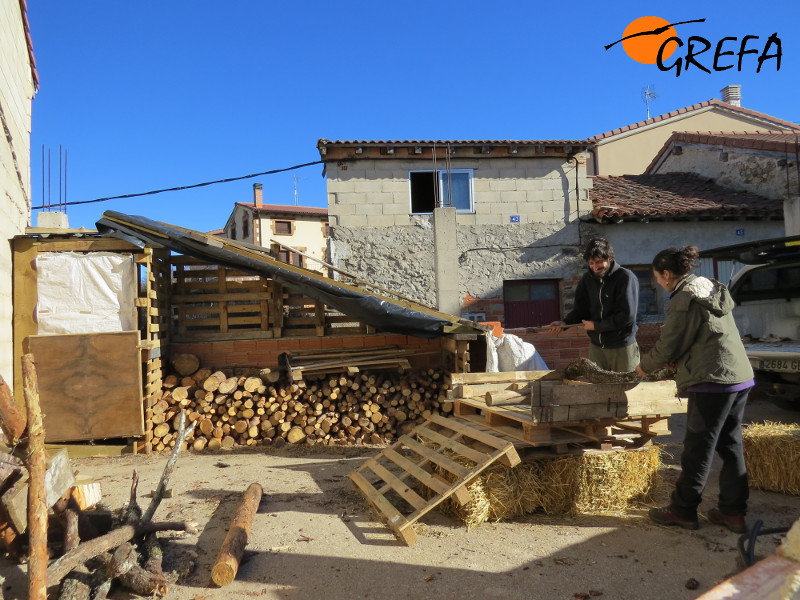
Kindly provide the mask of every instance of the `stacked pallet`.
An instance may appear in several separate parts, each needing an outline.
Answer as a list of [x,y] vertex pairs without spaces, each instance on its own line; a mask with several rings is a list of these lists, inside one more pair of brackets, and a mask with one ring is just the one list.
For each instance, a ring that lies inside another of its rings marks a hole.
[[414,426],[417,422],[434,414],[452,412],[452,404],[447,401],[448,388],[443,374],[435,369],[373,372],[366,371],[349,374],[308,374],[301,380],[284,381],[278,373],[264,370],[257,375],[233,375],[229,372],[200,369],[190,375],[165,377],[162,398],[152,406],[152,448],[158,451],[174,447],[181,408],[187,411],[190,421],[198,422],[188,446],[196,450],[262,445],[281,446],[285,444],[379,444],[388,443]]

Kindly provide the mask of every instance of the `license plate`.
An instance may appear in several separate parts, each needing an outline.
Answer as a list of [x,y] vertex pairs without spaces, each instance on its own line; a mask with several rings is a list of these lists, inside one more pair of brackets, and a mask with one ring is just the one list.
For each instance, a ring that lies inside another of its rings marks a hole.
[[759,361],[759,369],[768,371],[789,372],[795,372],[800,371],[800,359],[763,359]]

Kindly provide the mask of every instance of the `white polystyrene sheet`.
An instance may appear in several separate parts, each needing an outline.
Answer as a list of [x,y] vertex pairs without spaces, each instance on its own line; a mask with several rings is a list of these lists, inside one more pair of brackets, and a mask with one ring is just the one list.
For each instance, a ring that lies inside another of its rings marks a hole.
[[37,307],[38,331],[40,335],[110,332],[136,330],[137,326],[135,302],[136,294],[135,266],[130,255],[102,252],[95,252],[86,254],[71,252],[40,253],[36,260],[37,271],[38,301]]
[[512,334],[505,334],[501,337],[496,337],[488,333],[487,338],[487,361],[486,372],[528,371],[539,370],[548,370],[546,363],[533,345]]

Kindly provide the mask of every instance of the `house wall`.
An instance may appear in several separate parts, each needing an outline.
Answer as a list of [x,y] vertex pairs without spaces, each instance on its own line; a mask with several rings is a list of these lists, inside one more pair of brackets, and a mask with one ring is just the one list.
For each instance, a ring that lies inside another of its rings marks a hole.
[[[680,172],[695,173],[713,179],[720,185],[736,190],[748,191],[770,198],[784,199],[784,226],[774,237],[800,234],[800,179],[793,148],[789,154],[698,144],[680,143],[681,154],[670,153],[659,165],[655,173]],[[786,162],[782,167],[777,163],[782,160]]]
[[596,170],[589,171],[593,174],[610,175],[642,174],[674,131],[723,131],[734,132],[779,130],[779,127],[741,116],[722,113],[720,108],[713,107],[689,116],[682,115],[647,126],[636,128],[609,139],[599,141],[595,150],[596,162]]
[[[326,220],[303,215],[291,215],[283,216],[274,215],[260,218],[261,245],[269,247],[271,239],[302,251],[303,253],[313,257],[320,261],[327,262],[327,239],[325,235],[325,226]],[[275,235],[274,230],[274,222],[275,221],[293,221],[293,235]],[[304,259],[303,263],[305,267],[317,271],[323,271],[324,267],[318,262]]]
[[[627,222],[616,224],[585,224],[582,235],[586,238],[596,235],[606,238],[613,245],[616,260],[624,266],[633,265],[649,265],[657,253],[665,248],[695,245],[701,250],[727,245],[749,242],[771,237],[779,237],[783,235],[783,221],[778,221],[660,221],[651,223]],[[743,234],[737,236],[737,230]]]
[[[587,178],[585,160],[581,156],[578,162],[562,157],[523,159],[453,159],[450,166],[454,169],[473,168],[474,214],[458,214],[456,218],[460,299],[463,312],[473,312],[470,303],[477,299],[500,309],[501,314],[486,314],[487,320],[502,320],[503,281],[508,279],[561,278],[573,268],[580,243],[577,219],[592,210],[587,194],[592,182]],[[328,162],[328,211],[332,228],[331,257],[334,265],[363,279],[431,305],[436,303],[436,286],[434,278],[434,241],[431,215],[412,215],[410,205],[409,170],[432,170],[432,161],[393,160],[363,160],[347,163]],[[438,161],[437,168],[444,169],[444,161]],[[512,216],[519,216],[519,222],[512,222]]]
[[[0,238],[6,241],[23,232],[28,224],[31,206],[30,197],[30,150],[31,108],[34,89],[28,51],[19,2],[0,2],[0,31],[4,32],[0,37],[0,118],[4,132],[0,139]],[[0,243],[0,374],[13,389],[12,293],[12,260],[10,242]]]

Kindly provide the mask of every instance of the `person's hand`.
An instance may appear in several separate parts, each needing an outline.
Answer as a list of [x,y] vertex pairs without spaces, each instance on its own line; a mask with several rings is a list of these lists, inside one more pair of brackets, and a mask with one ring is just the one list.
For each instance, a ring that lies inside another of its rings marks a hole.
[[563,326],[566,324],[562,321],[558,320],[550,323],[549,328],[549,332],[552,333],[559,333],[563,330]]
[[583,320],[582,322],[585,330],[588,331],[594,331],[595,329],[595,323],[592,321],[587,320]]
[[639,376],[644,377],[647,375],[645,371],[642,369],[640,365],[637,365],[635,369],[635,371]]

